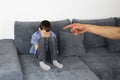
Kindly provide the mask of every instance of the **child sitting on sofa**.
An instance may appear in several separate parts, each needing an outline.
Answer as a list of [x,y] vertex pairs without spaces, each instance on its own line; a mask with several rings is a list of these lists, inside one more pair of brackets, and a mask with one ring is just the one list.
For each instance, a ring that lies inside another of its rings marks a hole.
[[39,66],[44,70],[49,70],[52,68],[47,64],[46,63],[46,55],[48,54],[52,55],[48,57],[52,57],[51,58],[53,65],[61,69],[63,68],[63,64],[59,63],[57,60],[57,47],[56,36],[51,30],[51,23],[49,21],[45,20],[43,21],[42,21],[39,27],[39,30],[35,32],[32,36],[31,40],[31,44],[33,44],[30,50],[30,53],[32,53],[36,55],[37,55],[37,57],[39,61]]

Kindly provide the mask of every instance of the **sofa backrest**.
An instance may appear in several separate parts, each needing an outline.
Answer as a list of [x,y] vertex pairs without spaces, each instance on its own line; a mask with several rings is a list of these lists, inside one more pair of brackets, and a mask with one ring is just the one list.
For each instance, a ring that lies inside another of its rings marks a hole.
[[116,22],[116,26],[120,27],[120,18],[119,17],[115,17]]
[[[40,21],[36,22],[26,22],[16,21],[14,27],[15,42],[16,47],[19,54],[24,54],[29,53],[30,48],[31,46],[31,42],[30,44],[31,40],[31,37],[34,32],[38,30],[40,23]],[[55,21],[51,21],[51,25],[53,25],[51,27],[53,32],[58,36],[58,31],[62,31],[64,26],[71,24],[70,20],[68,19],[64,19],[66,20]]]
[[[84,44],[85,48],[89,48],[100,47],[105,47],[107,45],[106,40],[106,39],[97,35],[89,33],[85,33],[84,36]],[[115,20],[114,18],[110,18],[106,19],[101,19],[87,20],[74,19],[73,18],[72,23],[79,23],[88,24],[92,24],[104,26],[115,26],[116,21]]]
[[[113,40],[107,39],[108,47],[108,51],[112,53],[120,53],[120,40]],[[120,27],[120,18],[119,17],[115,17],[116,25],[116,27]]]

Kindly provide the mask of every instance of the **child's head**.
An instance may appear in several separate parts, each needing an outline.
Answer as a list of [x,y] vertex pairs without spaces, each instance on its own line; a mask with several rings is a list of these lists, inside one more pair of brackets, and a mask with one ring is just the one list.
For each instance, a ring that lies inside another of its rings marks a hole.
[[42,21],[39,27],[41,30],[46,30],[44,31],[49,32],[51,29],[51,23],[47,20],[43,20],[45,21]]

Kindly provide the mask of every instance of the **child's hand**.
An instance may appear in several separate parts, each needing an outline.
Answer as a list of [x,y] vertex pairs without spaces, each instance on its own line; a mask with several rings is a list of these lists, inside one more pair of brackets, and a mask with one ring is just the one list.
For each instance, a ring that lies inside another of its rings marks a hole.
[[41,36],[44,37],[46,37],[46,33],[45,32],[47,31],[44,30],[39,31],[41,32]]
[[41,30],[41,35],[42,37],[46,37],[46,38],[50,37],[50,32],[46,32],[45,30]]
[[46,32],[46,38],[50,37],[50,32]]

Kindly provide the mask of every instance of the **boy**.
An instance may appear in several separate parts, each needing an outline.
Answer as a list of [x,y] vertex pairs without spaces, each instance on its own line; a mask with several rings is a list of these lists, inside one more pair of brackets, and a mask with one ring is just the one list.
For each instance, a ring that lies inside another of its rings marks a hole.
[[52,68],[47,64],[45,63],[46,59],[45,59],[47,54],[49,54],[50,52],[52,62],[54,66],[55,66],[61,69],[63,68],[63,65],[58,62],[57,59],[57,47],[56,36],[51,30],[51,25],[49,21],[46,20],[42,21],[39,27],[39,30],[35,32],[32,36],[31,43],[33,44],[30,50],[30,53],[32,53],[38,56],[36,57],[38,58],[40,67],[44,70],[49,70]]

